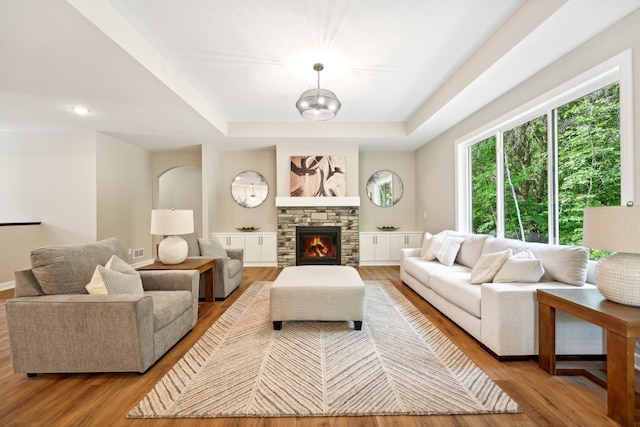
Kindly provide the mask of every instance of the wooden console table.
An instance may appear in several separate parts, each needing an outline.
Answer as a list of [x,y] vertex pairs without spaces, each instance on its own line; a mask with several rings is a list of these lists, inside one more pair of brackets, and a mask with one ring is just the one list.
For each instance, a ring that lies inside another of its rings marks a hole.
[[205,301],[212,302],[215,300],[215,293],[214,272],[215,260],[211,258],[187,258],[182,264],[164,264],[160,262],[157,262],[137,268],[137,270],[198,270],[200,273],[205,275]]
[[606,379],[608,406],[607,404],[607,415],[623,426],[635,426],[635,381],[634,360],[635,338],[640,336],[640,308],[628,306],[608,301],[595,289],[538,290],[537,295],[539,310],[539,367],[552,375],[584,375],[600,383],[596,375],[583,368],[561,368],[556,366],[555,338],[555,310],[559,310],[599,326],[607,331],[607,374]]

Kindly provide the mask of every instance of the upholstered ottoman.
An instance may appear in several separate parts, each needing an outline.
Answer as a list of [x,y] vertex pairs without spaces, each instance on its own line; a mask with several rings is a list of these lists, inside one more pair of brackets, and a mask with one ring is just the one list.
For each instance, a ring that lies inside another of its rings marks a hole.
[[274,282],[270,291],[270,302],[271,318],[275,330],[282,329],[282,321],[295,320],[334,321],[354,321],[354,329],[360,330],[364,316],[364,306],[365,288],[364,284],[355,268],[346,266],[297,266],[293,267],[285,267]]

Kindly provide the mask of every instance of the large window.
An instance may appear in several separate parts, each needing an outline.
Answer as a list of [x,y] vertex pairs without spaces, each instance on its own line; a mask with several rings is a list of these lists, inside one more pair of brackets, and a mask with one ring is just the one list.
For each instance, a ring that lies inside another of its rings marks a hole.
[[534,117],[526,122],[496,130],[495,135],[468,146],[469,208],[470,230],[476,233],[484,233],[527,241],[573,244],[581,244],[583,211],[586,206],[609,205],[621,205],[620,104],[619,83],[614,83]]
[[472,232],[479,234],[487,234],[496,235],[497,231],[496,227],[498,215],[497,210],[497,188],[496,141],[495,137],[491,137],[472,146],[471,147],[471,182],[472,193],[471,198],[472,206],[471,210],[472,214]]
[[548,238],[548,214],[547,127],[546,116],[542,116],[503,132],[503,165],[504,231],[504,237],[527,241],[546,242]]
[[583,212],[585,206],[612,206],[621,205],[620,139],[620,113],[619,84],[614,84],[562,106],[557,110],[558,144],[558,193],[559,215],[559,244],[581,244]]

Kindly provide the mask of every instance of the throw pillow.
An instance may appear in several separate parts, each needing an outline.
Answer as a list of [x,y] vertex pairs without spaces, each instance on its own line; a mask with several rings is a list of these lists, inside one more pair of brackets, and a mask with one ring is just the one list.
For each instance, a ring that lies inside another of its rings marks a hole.
[[98,269],[103,282],[108,294],[143,294],[144,292],[140,276],[138,275],[128,274],[108,269],[100,265],[96,268]]
[[513,255],[511,248],[503,251],[481,255],[472,269],[470,283],[473,284],[478,284],[491,282],[503,266],[507,259]]
[[544,268],[540,260],[536,258],[534,254],[529,250],[519,252],[519,253],[508,258],[498,273],[494,277],[493,282],[500,283],[509,283],[513,282],[530,283],[536,283],[541,279],[544,273]]
[[433,241],[433,235],[432,235],[428,232],[426,232],[424,236],[422,245],[420,253],[420,258],[424,260],[426,260],[426,256]]
[[429,261],[436,259],[436,254],[440,249],[444,243],[446,238],[446,234],[440,233],[432,237],[430,245],[429,244],[427,248],[425,254],[421,259]]
[[200,255],[206,257],[217,258],[222,257],[229,258],[224,248],[217,238],[213,237],[210,243],[201,238],[198,241],[200,248]]
[[114,255],[113,255],[104,267],[100,265],[97,266],[90,282],[85,287],[88,293],[96,295],[115,294],[141,294],[144,292],[141,279],[139,274],[131,265]]
[[464,241],[464,237],[445,237],[441,245],[440,244],[435,253],[436,257],[440,263],[444,265],[449,266],[453,265],[461,245]]

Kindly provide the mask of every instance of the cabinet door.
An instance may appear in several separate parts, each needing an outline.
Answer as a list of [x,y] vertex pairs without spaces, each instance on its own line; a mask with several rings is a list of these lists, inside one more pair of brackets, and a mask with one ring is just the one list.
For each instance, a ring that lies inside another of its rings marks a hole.
[[275,234],[266,234],[262,236],[261,249],[261,256],[263,262],[277,262],[277,239]]
[[416,248],[421,247],[422,243],[422,233],[395,234],[395,233],[391,235],[391,260],[396,261],[400,261],[400,249],[405,248]]
[[214,236],[221,243],[225,249],[231,248],[235,248],[244,249],[244,238],[242,235],[232,234],[215,233]]
[[390,259],[395,261],[399,261],[400,257],[400,249],[406,247],[407,243],[407,234],[394,234],[391,236],[390,253]]
[[245,262],[260,262],[262,259],[262,250],[261,243],[262,237],[258,235],[253,234],[245,236]]
[[359,247],[360,253],[360,261],[375,261],[375,235],[371,234],[360,233],[360,243]]
[[390,259],[391,250],[390,247],[390,234],[366,233],[360,233],[360,261],[386,261]]
[[413,233],[407,235],[407,248],[419,248],[422,246],[424,234],[422,233]]
[[245,237],[245,262],[250,263],[262,263],[267,262],[272,263],[277,261],[277,243],[275,234],[247,234]]
[[375,234],[375,261],[386,261],[391,259],[391,235],[387,233],[382,234]]

